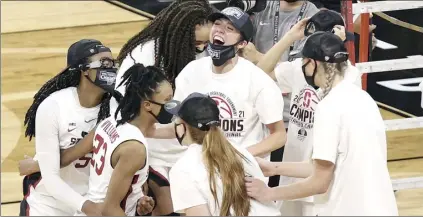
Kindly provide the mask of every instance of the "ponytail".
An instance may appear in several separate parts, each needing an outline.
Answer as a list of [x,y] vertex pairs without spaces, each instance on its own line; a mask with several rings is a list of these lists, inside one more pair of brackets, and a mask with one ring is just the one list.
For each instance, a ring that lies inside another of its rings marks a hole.
[[[238,216],[248,216],[250,209],[250,200],[247,194],[244,180],[245,176],[244,167],[242,161],[245,157],[232,146],[222,133],[218,127],[212,126],[209,131],[207,131],[203,140],[203,156],[205,165],[209,173],[210,190],[218,206],[218,201],[216,189],[216,175],[221,177],[223,188],[223,192],[222,203],[220,209],[220,216],[229,216],[233,215]],[[235,212],[230,214],[231,208]]]
[[348,65],[347,61],[343,61],[345,62],[337,63],[323,63],[323,68],[325,72],[326,82],[325,87],[321,89],[323,89],[323,97],[324,97],[329,93],[332,88],[333,82],[336,74],[338,74],[340,76],[344,77],[346,69],[347,69]]

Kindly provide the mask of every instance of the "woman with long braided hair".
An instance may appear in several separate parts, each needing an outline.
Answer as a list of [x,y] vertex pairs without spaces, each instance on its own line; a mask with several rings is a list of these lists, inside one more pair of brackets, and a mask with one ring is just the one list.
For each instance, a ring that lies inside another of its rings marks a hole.
[[368,93],[364,91],[345,77],[348,66],[348,54],[343,42],[339,37],[330,32],[316,32],[307,39],[302,51],[303,61],[303,73],[308,84],[323,89],[322,99],[317,106],[315,111],[312,141],[313,145],[310,161],[302,162],[258,162],[264,173],[286,175],[303,179],[291,184],[273,188],[269,188],[260,180],[246,177],[246,184],[248,195],[260,201],[293,200],[313,196],[319,201],[313,212],[307,215],[330,216],[355,215],[360,216],[398,216],[398,210],[387,165],[387,147],[385,125],[377,105]]
[[[148,26],[130,39],[122,48],[117,58],[121,66],[118,73],[117,80],[119,84],[122,75],[134,62],[141,63],[145,65],[154,65],[162,69],[172,83],[176,77],[183,68],[190,62],[196,58],[196,54],[203,53],[205,46],[208,42],[211,23],[207,21],[207,16],[213,12],[213,8],[209,5],[208,0],[175,0],[155,17]],[[120,90],[124,90],[123,86]]]
[[[116,82],[120,83],[122,76],[126,70],[136,63],[141,63],[147,66],[155,66],[161,68],[174,88],[174,80],[179,73],[189,62],[206,53],[204,50],[209,38],[209,34],[212,23],[207,20],[208,15],[212,13],[213,10],[208,0],[175,0],[166,8],[161,11],[151,22],[147,27],[134,36],[123,46],[117,59],[121,63]],[[171,140],[164,140],[148,139],[150,146],[149,153],[151,157],[150,162],[151,168],[149,178],[150,194],[153,192],[157,202],[153,215],[172,215],[173,211],[168,178],[168,173],[169,169],[183,153],[186,148],[179,145],[175,139]],[[116,89],[123,94],[125,93],[125,88],[123,84],[122,86]],[[165,123],[159,120],[160,125]],[[112,105],[113,109],[117,105]]]
[[44,215],[58,216],[63,215],[72,215],[77,211],[82,211],[90,215],[100,215],[96,204],[82,196],[86,194],[88,189],[89,163],[91,159],[91,154],[83,156],[66,167],[60,168],[60,156],[61,152],[73,146],[93,129],[97,123],[110,116],[110,99],[114,93],[116,73],[117,69],[115,66],[111,50],[99,41],[91,39],[83,39],[71,45],[68,51],[67,58],[68,67],[49,81],[35,94],[33,103],[27,111],[24,122],[27,126],[25,134],[30,140],[35,136],[36,156],[40,172],[24,177],[24,199],[21,203],[21,216]]

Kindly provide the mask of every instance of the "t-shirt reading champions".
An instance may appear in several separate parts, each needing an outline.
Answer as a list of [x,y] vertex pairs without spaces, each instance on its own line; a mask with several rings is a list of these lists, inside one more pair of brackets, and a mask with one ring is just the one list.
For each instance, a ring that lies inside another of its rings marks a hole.
[[178,100],[182,100],[193,92],[199,92],[208,95],[216,101],[220,110],[221,128],[230,142],[246,148],[262,141],[268,135],[268,131],[265,125],[274,123],[282,120],[283,105],[283,101],[281,93],[274,81],[260,69],[250,62],[240,57],[234,68],[228,72],[220,74],[212,72],[212,62],[210,57],[205,57],[198,60],[193,61],[186,66],[176,79],[176,89],[174,99]]

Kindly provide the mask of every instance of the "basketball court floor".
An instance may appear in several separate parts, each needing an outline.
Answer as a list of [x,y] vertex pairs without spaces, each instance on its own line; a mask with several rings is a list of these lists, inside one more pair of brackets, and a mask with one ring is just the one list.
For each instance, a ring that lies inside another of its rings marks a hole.
[[[22,198],[22,177],[19,176],[17,166],[19,160],[23,159],[24,155],[34,156],[34,141],[30,142],[24,136],[23,119],[36,91],[49,79],[59,73],[66,64],[66,53],[70,44],[82,38],[92,38],[100,40],[112,49],[115,57],[124,43],[148,24],[148,19],[105,2],[95,1],[1,1],[1,8],[1,141],[1,215],[14,216],[19,215],[19,202]],[[423,134],[421,129],[388,131],[388,157],[391,161],[388,164],[392,179],[423,176]],[[423,189],[407,189],[396,192],[400,215],[423,215]],[[385,120],[398,119],[403,117],[384,109],[380,109]],[[388,110],[396,110],[392,108]]]

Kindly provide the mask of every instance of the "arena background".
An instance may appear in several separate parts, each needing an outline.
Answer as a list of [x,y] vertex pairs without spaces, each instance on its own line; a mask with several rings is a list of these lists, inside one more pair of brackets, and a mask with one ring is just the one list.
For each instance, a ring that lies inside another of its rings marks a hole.
[[[169,4],[169,0],[123,0],[115,1],[1,1],[1,88],[1,215],[17,215],[19,211],[19,203],[23,196],[21,183],[22,177],[18,174],[17,163],[25,155],[34,156],[34,141],[29,142],[24,136],[23,119],[35,92],[49,79],[58,73],[65,66],[66,54],[69,45],[82,38],[97,38],[112,48],[115,57],[122,46],[128,39],[146,26],[152,17]],[[394,90],[377,83],[383,81],[394,81],[415,78],[415,83],[409,83],[404,85],[416,87],[423,77],[423,69],[368,74],[368,91],[381,107],[381,113],[385,120],[406,118],[412,116],[423,116],[423,111],[420,105],[421,92],[415,91]],[[388,140],[388,165],[392,179],[423,177],[423,134],[420,128],[387,132]],[[396,26],[375,15],[372,22],[379,27],[375,30],[376,38],[397,46],[397,49],[387,50],[376,48],[372,54],[372,61],[402,58],[413,55],[423,55],[423,34]],[[423,215],[423,188],[401,190],[396,193],[400,215]],[[389,15],[406,22],[423,27],[423,9],[408,10],[385,12]],[[218,9],[224,4],[217,4]]]
[[[423,69],[416,69],[414,70],[403,70],[400,72],[395,71],[391,72],[385,72],[369,74],[368,79],[368,91],[374,99],[380,102],[399,109],[416,116],[423,116],[423,110],[420,105],[421,92],[417,91],[411,92],[394,90],[378,84],[376,82],[421,77],[423,81]],[[413,55],[423,55],[423,34],[418,32],[394,25],[383,19],[378,16],[374,16],[373,23],[378,26],[374,32],[377,38],[381,40],[397,46],[397,49],[387,50],[376,48],[371,55],[371,61],[386,60],[404,58]],[[126,5],[129,10],[132,7],[149,13],[155,15],[163,8],[170,4],[168,0],[146,0],[142,1],[120,0],[122,4]],[[395,11],[385,12],[389,15],[403,21],[419,26],[423,26],[423,9],[415,9],[411,10]],[[225,3],[220,3],[217,2],[213,4],[218,8],[224,7]],[[411,83],[406,86],[418,86],[418,83]]]

